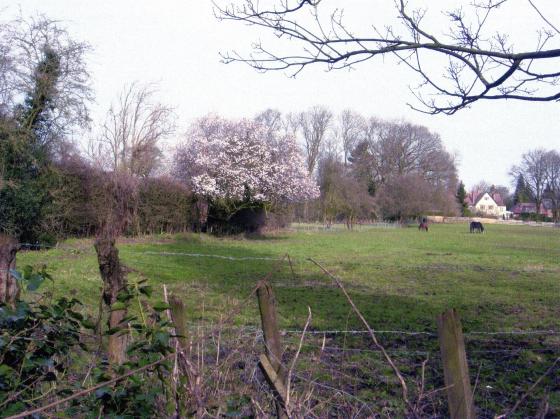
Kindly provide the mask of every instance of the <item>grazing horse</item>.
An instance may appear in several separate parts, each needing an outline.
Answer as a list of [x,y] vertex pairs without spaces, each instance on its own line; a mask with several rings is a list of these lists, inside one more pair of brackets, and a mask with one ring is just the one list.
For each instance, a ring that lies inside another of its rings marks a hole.
[[428,223],[426,219],[424,217],[420,223],[418,228],[419,230],[423,230],[427,232],[428,232]]
[[481,222],[473,221],[470,224],[470,233],[474,233],[476,232],[483,233],[484,231],[484,227]]

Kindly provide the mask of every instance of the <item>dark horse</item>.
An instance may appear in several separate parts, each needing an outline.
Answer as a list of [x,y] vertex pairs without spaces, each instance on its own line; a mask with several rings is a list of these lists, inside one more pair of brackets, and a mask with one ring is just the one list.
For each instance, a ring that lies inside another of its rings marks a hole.
[[419,230],[423,230],[427,232],[428,232],[428,223],[426,219],[424,217],[420,223],[418,228]]
[[470,224],[470,233],[474,233],[476,232],[483,233],[484,231],[484,227],[481,222],[473,221]]

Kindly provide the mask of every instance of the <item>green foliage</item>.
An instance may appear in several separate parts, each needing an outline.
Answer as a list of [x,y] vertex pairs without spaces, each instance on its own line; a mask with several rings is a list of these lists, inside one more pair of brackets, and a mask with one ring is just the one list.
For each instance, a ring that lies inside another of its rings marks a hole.
[[[167,405],[167,400],[171,395],[168,385],[168,379],[171,366],[170,361],[160,362],[156,367],[133,374],[114,385],[102,387],[89,395],[86,399],[75,402],[69,412],[75,415],[80,415],[96,417],[99,411],[109,417],[150,417],[165,416],[164,412]],[[129,326],[106,331],[106,335],[117,333],[128,333],[134,331],[134,340],[127,349],[127,361],[120,366],[111,366],[105,359],[97,364],[92,371],[92,384],[98,384],[106,382],[114,376],[119,376],[160,360],[173,351],[171,344],[171,324],[163,317],[168,306],[162,303],[153,306],[154,311],[148,323],[134,315],[127,316],[126,321]],[[150,294],[146,285],[132,289],[119,295],[119,301],[112,305],[113,310],[121,309],[126,304],[142,295]]]
[[530,213],[521,213],[520,215],[519,213],[519,218],[523,221],[527,221],[546,222],[553,222],[553,219],[542,214]]
[[[134,331],[134,339],[127,351],[128,361],[119,366],[109,365],[106,359],[94,351],[95,342],[88,342],[88,335],[84,330],[95,330],[95,323],[79,312],[81,304],[77,299],[62,297],[54,301],[45,301],[41,298],[33,302],[19,301],[15,307],[0,306],[0,417],[15,414],[46,403],[49,396],[60,397],[82,390],[81,386],[89,387],[106,381],[160,360],[173,351],[170,342],[172,336],[170,323],[164,319],[164,311],[169,307],[162,303],[155,304],[149,323],[131,314],[126,318],[127,328],[122,327],[106,331],[105,335]],[[104,386],[77,399],[68,407],[64,406],[65,415],[96,418],[101,411],[105,417],[153,417],[161,415],[170,394],[168,388],[169,362],[165,361],[152,368],[139,372],[111,385]],[[52,280],[45,267],[37,272],[27,265],[22,271],[10,272],[28,292],[36,291],[46,279]],[[135,299],[151,294],[151,288],[143,282],[130,291],[122,292],[112,309],[121,309]],[[77,364],[87,361],[92,365],[91,373],[84,377]],[[70,377],[78,377],[77,383]]]
[[466,202],[466,197],[467,195],[464,183],[461,181],[459,184],[457,191],[456,196],[457,201],[460,207],[462,217],[463,216],[468,216],[465,211],[468,211],[468,206]]
[[51,115],[53,97],[56,93],[56,85],[60,76],[60,58],[57,52],[56,52],[47,45],[43,51],[43,60],[39,62],[35,70],[33,91],[28,92],[23,104],[16,111],[20,127],[29,132],[29,144],[34,154],[43,158],[47,158],[51,151],[55,138],[53,138]]
[[526,184],[522,174],[520,174],[517,179],[516,185],[513,197],[513,204],[522,203],[533,202],[534,200],[530,188]]
[[[30,406],[30,400],[40,396],[65,378],[72,361],[72,353],[80,344],[80,330],[83,317],[77,310],[80,305],[79,300],[63,297],[54,301],[18,302],[15,307],[0,306],[0,410],[3,416],[13,414]],[[14,276],[30,291],[36,290],[46,278],[50,278],[44,269],[40,272],[35,272],[27,266],[21,273],[13,272]]]
[[169,178],[147,178],[142,180],[139,191],[139,201],[138,214],[141,233],[146,234],[185,231],[191,228],[192,220],[192,195],[185,186]]
[[0,177],[0,231],[19,237],[23,241],[35,241],[41,221],[43,208],[49,200],[47,188],[48,179],[52,174],[42,157],[34,152],[33,148],[29,142],[29,138],[24,132],[10,124],[0,124],[0,166],[1,170]]
[[465,217],[474,217],[476,214],[472,212],[469,208],[465,208],[463,211],[462,215]]
[[55,140],[50,128],[50,104],[59,74],[59,61],[56,53],[46,47],[43,61],[38,64],[35,74],[33,90],[27,93],[24,103],[15,108],[15,120],[5,120],[0,123],[0,199],[0,231],[16,236],[22,241],[35,242],[40,232],[43,210],[50,200],[50,196],[47,185],[54,174],[50,168],[51,149]]

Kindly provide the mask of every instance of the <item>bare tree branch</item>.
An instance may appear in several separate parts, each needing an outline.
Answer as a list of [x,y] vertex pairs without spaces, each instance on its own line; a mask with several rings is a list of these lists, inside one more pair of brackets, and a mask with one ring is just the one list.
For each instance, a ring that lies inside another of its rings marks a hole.
[[[440,36],[422,24],[428,10],[410,10],[405,0],[394,0],[399,21],[383,30],[372,27],[372,33],[360,35],[345,24],[342,9],[329,9],[322,1],[298,0],[276,0],[272,7],[268,1],[266,8],[256,0],[239,0],[228,5],[219,5],[216,0],[214,4],[215,14],[219,20],[240,22],[273,33],[284,47],[289,41],[289,53],[280,47],[268,48],[259,41],[253,44],[251,54],[240,54],[234,51],[221,54],[225,63],[245,62],[259,71],[288,70],[293,77],[309,65],[322,64],[329,70],[347,68],[379,56],[394,55],[416,73],[420,81],[413,93],[420,105],[409,105],[416,110],[432,114],[452,114],[479,100],[511,99],[534,102],[555,101],[560,99],[560,72],[553,70],[560,57],[560,45],[557,41],[558,28],[529,0],[530,4],[550,29],[539,30],[532,50],[516,51],[507,34],[496,32],[490,25],[490,18],[498,16],[499,9],[508,7],[508,0],[477,0],[467,8],[443,12],[449,23],[449,33]],[[438,58],[447,60],[447,64],[439,71],[423,64]]]
[[97,149],[92,151],[113,171],[123,171],[134,176],[149,176],[157,167],[161,157],[160,142],[171,135],[175,129],[175,123],[173,109],[156,101],[155,97],[157,90],[154,85],[133,83],[123,89],[116,105],[112,105],[108,112],[97,142]]

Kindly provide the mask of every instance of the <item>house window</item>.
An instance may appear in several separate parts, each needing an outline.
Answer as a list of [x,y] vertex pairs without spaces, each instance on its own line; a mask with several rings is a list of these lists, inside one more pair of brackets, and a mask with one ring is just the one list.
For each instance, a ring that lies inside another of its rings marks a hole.
[[481,210],[485,210],[485,205],[482,205],[480,206]]
[[494,209],[493,208],[493,205],[489,205],[488,208],[490,210]]

